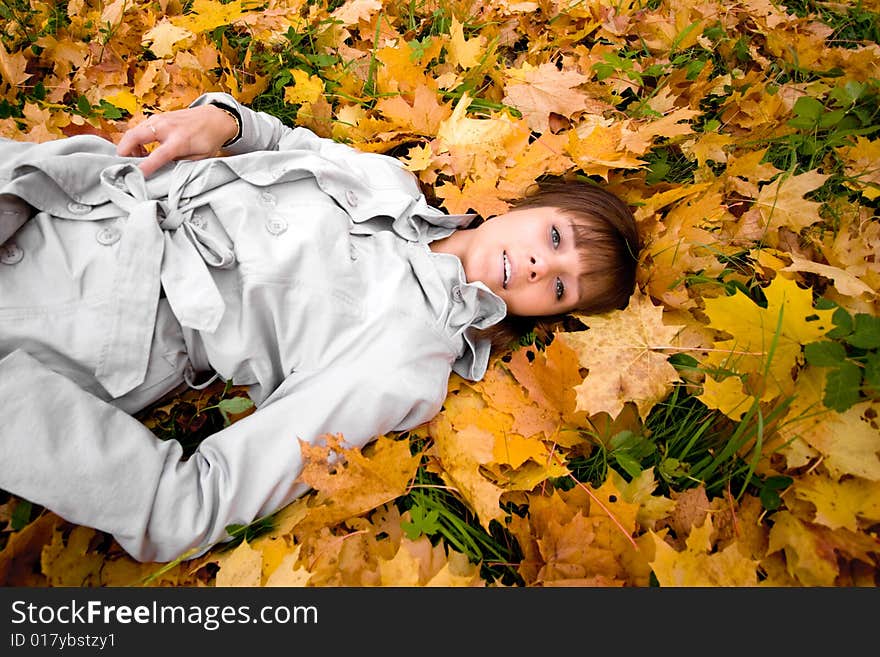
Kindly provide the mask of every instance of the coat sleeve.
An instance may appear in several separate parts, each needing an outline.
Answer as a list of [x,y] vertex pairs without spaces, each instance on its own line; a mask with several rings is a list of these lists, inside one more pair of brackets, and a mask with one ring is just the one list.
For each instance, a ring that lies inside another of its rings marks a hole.
[[220,92],[209,92],[198,97],[189,107],[194,107],[215,102],[237,110],[241,121],[241,136],[235,143],[225,149],[230,154],[236,155],[258,151],[289,150],[301,149],[314,151],[329,157],[351,156],[360,152],[351,147],[317,135],[305,127],[290,128],[281,122],[278,118],[267,113],[254,111],[228,94]]
[[193,558],[229,537],[225,529],[230,523],[245,524],[277,510],[309,489],[296,479],[303,468],[298,438],[312,443],[324,435],[342,433],[346,443],[358,447],[389,431],[410,429],[432,418],[442,406],[450,371],[448,359],[427,353],[429,348],[407,347],[389,342],[360,354],[353,362],[317,372],[292,373],[255,412],[205,439],[189,459],[184,460],[179,442],[158,440],[143,424],[52,371],[21,350],[14,351],[0,361],[0,488],[50,509],[71,522],[109,532],[127,552],[140,561],[169,561],[178,557]]

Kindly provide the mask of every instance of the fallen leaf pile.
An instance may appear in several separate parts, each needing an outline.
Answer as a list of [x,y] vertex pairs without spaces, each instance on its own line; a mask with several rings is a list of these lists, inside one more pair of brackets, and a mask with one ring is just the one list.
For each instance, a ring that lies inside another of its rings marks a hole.
[[[302,477],[314,490],[256,528],[242,528],[237,544],[169,564],[135,563],[106,534],[71,524],[10,495],[0,500],[0,582],[15,586],[876,586],[880,577],[880,322],[877,291],[880,284],[880,47],[876,41],[880,3],[701,1],[452,0],[403,3],[356,0],[327,4],[293,0],[69,0],[9,0],[1,10],[6,29],[0,41],[0,136],[35,142],[90,132],[113,140],[150,114],[184,107],[205,91],[227,91],[244,103],[363,150],[393,154],[420,179],[432,203],[451,213],[502,214],[538,180],[556,176],[585,178],[612,189],[634,207],[642,244],[636,292],[625,310],[561,320],[528,345],[494,354],[486,378],[474,384],[453,375],[443,411],[429,423],[408,434],[383,436],[361,451],[344,450],[335,436],[303,450],[308,462]],[[219,397],[215,386],[142,417],[147,426],[205,430],[202,409]],[[449,539],[458,521],[509,548],[493,562],[476,558],[466,542]],[[452,519],[412,500],[429,493],[444,494],[462,509]],[[222,421],[233,422],[247,411],[245,403],[228,403]],[[659,443],[661,435],[690,444],[673,453]]]

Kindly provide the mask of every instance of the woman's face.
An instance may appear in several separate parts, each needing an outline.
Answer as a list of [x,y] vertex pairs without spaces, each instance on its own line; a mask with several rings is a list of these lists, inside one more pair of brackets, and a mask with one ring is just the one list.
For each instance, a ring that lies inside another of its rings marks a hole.
[[574,309],[580,297],[579,278],[583,270],[579,253],[575,246],[572,224],[559,209],[551,207],[517,209],[497,216],[466,232],[470,234],[465,250],[460,256],[468,282],[481,281],[506,302],[509,314],[523,316],[540,316],[560,314]]

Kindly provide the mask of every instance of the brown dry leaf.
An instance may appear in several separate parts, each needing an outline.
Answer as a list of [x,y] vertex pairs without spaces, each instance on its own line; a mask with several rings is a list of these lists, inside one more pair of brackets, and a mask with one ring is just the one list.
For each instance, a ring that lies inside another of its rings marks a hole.
[[513,352],[507,367],[527,393],[529,398],[540,408],[553,415],[555,423],[573,426],[587,425],[588,413],[576,410],[577,402],[576,386],[583,381],[576,351],[566,344],[565,340],[554,339],[542,352],[532,347],[523,347]]
[[585,487],[577,487],[567,492],[553,491],[548,495],[528,495],[528,517],[512,516],[510,530],[517,539],[524,556],[518,570],[528,586],[603,586],[646,585],[649,570],[645,558],[635,547],[631,538],[636,526],[637,505],[624,502],[613,484],[609,481],[593,493],[587,495]]
[[670,517],[670,525],[680,543],[679,548],[684,548],[684,538],[689,535],[694,527],[703,525],[710,508],[710,503],[703,485],[671,495],[676,505]]
[[[319,492],[306,518],[299,523],[296,531],[304,531],[304,527],[311,527],[334,524],[351,516],[357,516],[403,494],[413,479],[421,457],[419,454],[411,455],[409,441],[382,436],[362,450],[343,447],[342,437],[328,437],[327,445],[312,445],[300,440],[305,465],[299,479]],[[337,456],[341,459],[341,463],[336,461]]]
[[628,401],[634,402],[642,419],[646,418],[651,409],[669,393],[672,383],[681,380],[676,370],[668,361],[668,354],[661,352],[674,347],[672,342],[681,327],[664,325],[663,320],[663,307],[654,305],[648,296],[635,292],[626,309],[589,317],[577,315],[590,330],[563,333],[558,336],[577,352],[580,365],[589,370],[586,378],[577,387],[577,410],[584,410],[590,415],[605,411],[613,417],[617,416]]

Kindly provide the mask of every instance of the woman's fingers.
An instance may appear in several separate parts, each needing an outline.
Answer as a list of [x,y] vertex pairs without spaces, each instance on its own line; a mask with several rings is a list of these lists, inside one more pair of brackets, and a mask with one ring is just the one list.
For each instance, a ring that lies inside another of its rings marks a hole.
[[[126,131],[117,146],[118,155],[147,157],[138,165],[146,177],[151,175],[157,170],[172,161],[180,159],[201,159],[215,155],[227,138],[227,134],[235,121],[224,112],[215,107],[209,105],[184,109],[153,116]],[[158,146],[147,155],[146,145],[157,142]]]
[[117,145],[117,153],[122,156],[129,157],[129,156],[140,157],[144,156],[147,152],[144,146],[157,140],[158,136],[154,126],[149,123],[151,119],[148,120],[128,129],[123,135]]
[[[146,178],[168,163],[185,157],[196,158],[201,154],[191,152],[185,146],[188,140],[179,122],[170,119],[170,114],[163,117],[155,116],[150,118],[127,131],[117,146],[117,151],[120,155],[146,157],[138,166]],[[158,146],[148,153],[145,146],[157,142]]]

